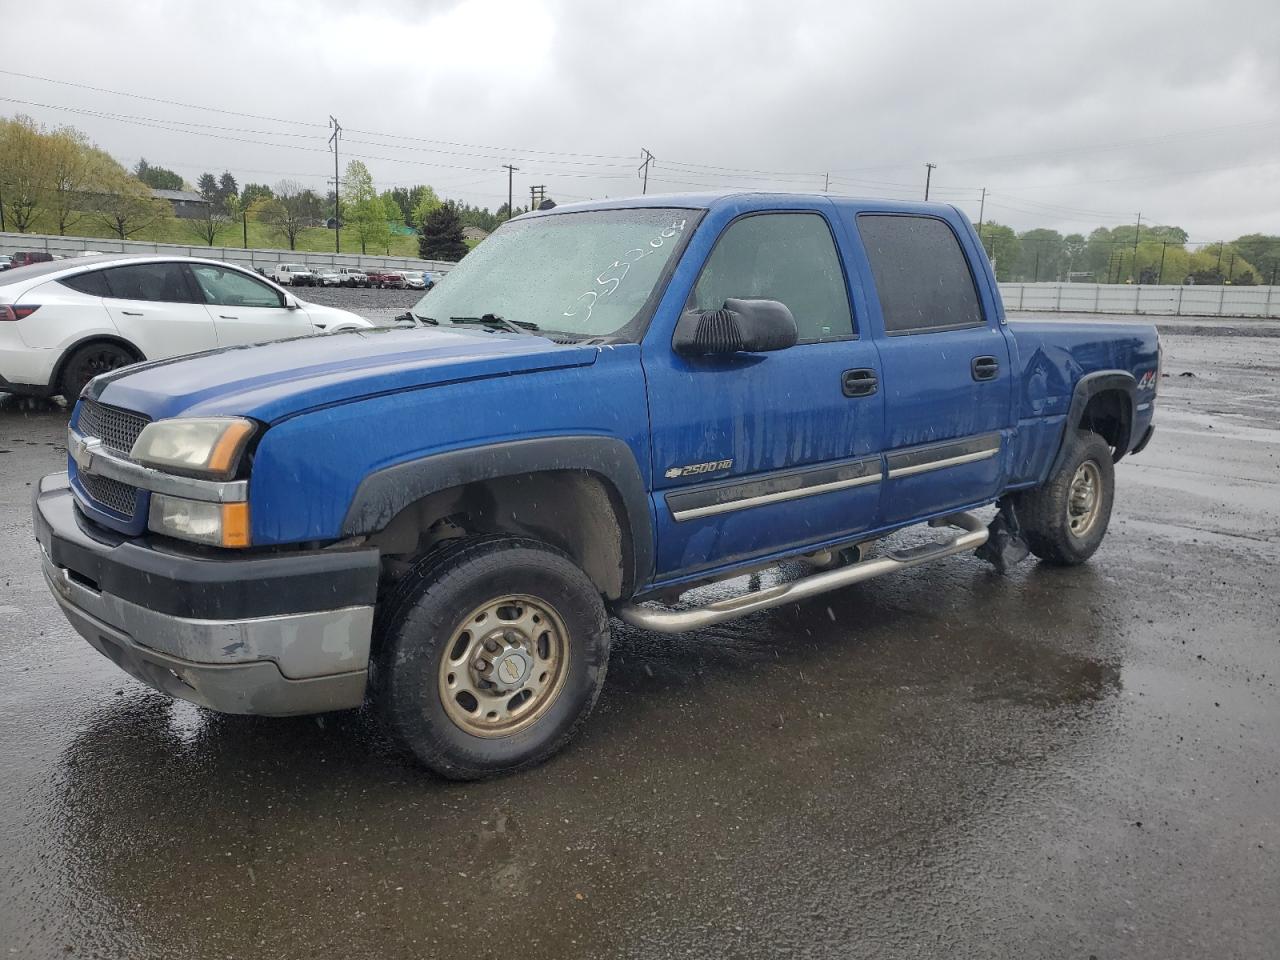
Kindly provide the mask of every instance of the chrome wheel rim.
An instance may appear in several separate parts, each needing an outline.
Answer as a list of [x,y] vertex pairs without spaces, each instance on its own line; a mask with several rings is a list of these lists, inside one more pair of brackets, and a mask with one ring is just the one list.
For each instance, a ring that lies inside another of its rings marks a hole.
[[1076,470],[1069,489],[1068,502],[1068,522],[1071,533],[1078,538],[1086,536],[1096,524],[1101,510],[1102,499],[1101,492],[1101,471],[1094,461],[1090,460],[1082,463]]
[[550,604],[526,595],[510,595],[491,600],[473,610],[454,630],[440,660],[437,689],[449,720],[470,735],[484,737],[505,737],[533,724],[545,714],[561,693],[568,671],[570,640],[562,618]]

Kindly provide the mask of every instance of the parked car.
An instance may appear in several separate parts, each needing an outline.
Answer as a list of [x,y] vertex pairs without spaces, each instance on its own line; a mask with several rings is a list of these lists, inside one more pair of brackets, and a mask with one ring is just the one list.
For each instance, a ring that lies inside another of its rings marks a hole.
[[0,271],[9,269],[12,265],[12,261],[10,255],[0,254]]
[[423,290],[427,290],[434,286],[434,282],[429,275],[422,271],[401,271],[407,289]]
[[350,287],[366,287],[370,286],[369,278],[365,271],[358,268],[350,267],[339,267],[335,270],[342,278],[342,285]]
[[23,251],[12,254],[10,258],[10,266],[14,268],[33,264],[49,262],[62,258],[57,258],[52,254],[46,251]]
[[[444,777],[472,778],[525,768],[561,749],[597,700],[610,656],[609,611],[637,628],[679,634],[976,548],[1001,570],[1030,551],[1049,564],[1080,565],[1100,547],[1111,517],[1115,463],[1150,442],[1161,358],[1154,327],[1061,321],[1007,322],[992,269],[971,223],[952,205],[741,194],[646,197],[562,206],[507,222],[411,310],[420,325],[357,338],[311,338],[133,368],[92,381],[70,420],[68,472],[41,480],[33,516],[53,594],[83,638],[135,677],[170,695],[232,713],[301,714],[374,704],[398,740]],[[957,528],[908,547],[882,541],[901,527]],[[797,558],[816,571],[800,577],[742,577]],[[1023,583],[983,584],[981,603],[994,605]],[[677,605],[681,593],[713,581],[719,589]],[[969,511],[999,504],[990,524]]]
[[403,289],[406,285],[405,279],[402,273],[385,268],[370,268],[367,272],[369,282],[371,286],[379,288],[396,288]]
[[314,270],[315,285],[323,287],[326,286],[336,286],[340,285],[342,281],[342,277],[334,268],[328,267],[321,267]]
[[317,282],[315,273],[306,265],[293,263],[281,263],[274,268],[271,274],[271,278],[281,285],[292,286],[315,286]]
[[371,322],[347,311],[308,303],[248,271],[226,263],[198,258],[109,254],[15,268],[0,275],[0,390],[43,396],[61,394],[72,402],[93,375],[142,360],[157,360],[210,349],[319,332],[371,327]]

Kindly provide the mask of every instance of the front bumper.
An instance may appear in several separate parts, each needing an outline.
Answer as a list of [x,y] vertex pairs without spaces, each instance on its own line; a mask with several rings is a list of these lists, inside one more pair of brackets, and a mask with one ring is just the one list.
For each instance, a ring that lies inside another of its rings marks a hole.
[[65,473],[42,479],[33,504],[34,531],[42,549],[44,572],[54,597],[72,625],[93,647],[135,678],[168,695],[231,714],[296,715],[356,707],[363,703],[378,575],[378,552],[371,549],[314,551],[228,558],[172,552],[143,538],[127,538],[87,523],[77,511]]

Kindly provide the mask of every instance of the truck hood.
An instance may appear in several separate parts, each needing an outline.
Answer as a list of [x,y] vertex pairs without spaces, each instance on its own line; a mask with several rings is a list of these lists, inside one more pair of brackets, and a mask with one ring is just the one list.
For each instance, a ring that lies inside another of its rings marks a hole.
[[491,332],[480,329],[381,328],[301,338],[249,347],[226,348],[186,357],[136,365],[95,378],[87,393],[109,405],[143,413],[154,419],[178,416],[237,415],[271,422],[315,408],[369,396],[453,382],[589,364],[598,356],[595,347],[557,344],[538,336]]

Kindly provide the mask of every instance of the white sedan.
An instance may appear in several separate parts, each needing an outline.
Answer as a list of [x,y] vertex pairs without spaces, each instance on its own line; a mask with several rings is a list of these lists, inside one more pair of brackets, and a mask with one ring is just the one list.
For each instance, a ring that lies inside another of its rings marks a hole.
[[35,264],[0,272],[0,390],[39,396],[63,395],[72,402],[92,376],[138,361],[168,358],[217,348],[319,333],[368,328],[375,324],[350,312],[303,301],[263,277],[224,262],[188,257],[110,254]]

